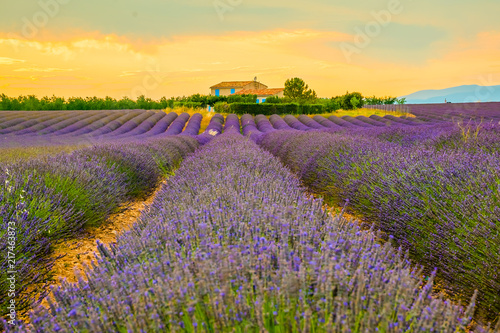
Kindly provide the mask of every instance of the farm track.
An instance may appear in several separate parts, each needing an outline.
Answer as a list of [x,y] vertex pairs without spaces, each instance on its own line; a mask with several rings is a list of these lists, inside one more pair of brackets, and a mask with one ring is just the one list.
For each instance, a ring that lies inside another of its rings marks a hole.
[[[98,253],[97,246],[97,241],[101,242],[107,247],[116,242],[118,235],[129,230],[136,220],[142,213],[153,201],[161,187],[167,182],[163,181],[155,190],[154,193],[146,198],[134,201],[124,204],[120,211],[112,215],[99,227],[83,231],[81,235],[76,239],[71,239],[63,242],[57,245],[52,256],[56,258],[60,257],[55,263],[52,271],[54,275],[54,282],[51,288],[56,288],[61,285],[62,280],[72,283],[77,283],[79,275],[85,279],[85,274],[76,274],[85,272],[85,266],[90,267],[97,262],[94,254]],[[47,297],[41,304],[48,307]],[[53,297],[50,293],[48,297]]]

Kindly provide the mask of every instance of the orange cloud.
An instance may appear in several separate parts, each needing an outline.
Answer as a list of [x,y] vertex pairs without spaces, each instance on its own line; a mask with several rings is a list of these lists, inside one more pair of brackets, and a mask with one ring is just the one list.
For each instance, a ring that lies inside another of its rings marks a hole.
[[19,72],[53,72],[68,71],[72,71],[75,69],[71,69],[53,68],[44,68],[34,67],[30,67],[28,68],[19,68],[14,70],[14,71]]
[[14,64],[21,63],[25,62],[25,60],[16,59],[5,57],[0,57],[0,65],[10,65]]

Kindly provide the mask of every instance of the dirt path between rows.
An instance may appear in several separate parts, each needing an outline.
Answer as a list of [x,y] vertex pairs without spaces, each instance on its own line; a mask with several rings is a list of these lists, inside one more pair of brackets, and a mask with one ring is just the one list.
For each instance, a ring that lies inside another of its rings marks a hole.
[[[76,270],[84,272],[84,264],[91,267],[91,263],[96,261],[94,253],[98,254],[97,245],[97,240],[108,246],[116,241],[119,234],[130,229],[134,223],[145,209],[152,203],[158,192],[166,182],[165,181],[157,187],[153,194],[145,199],[135,201],[128,203],[120,212],[111,215],[102,226],[89,230],[85,230],[78,238],[65,241],[55,246],[53,257],[63,256],[61,259],[57,259],[53,268],[54,280],[52,287],[56,287],[60,285],[61,279],[65,279],[69,282],[73,283],[77,282]],[[47,297],[41,304],[48,307]],[[50,293],[48,297],[54,299]]]

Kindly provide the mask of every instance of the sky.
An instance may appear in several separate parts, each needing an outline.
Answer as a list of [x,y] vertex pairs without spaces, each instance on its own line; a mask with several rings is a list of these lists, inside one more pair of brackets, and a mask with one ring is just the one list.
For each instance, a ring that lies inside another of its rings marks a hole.
[[209,87],[222,81],[258,80],[272,88],[283,87],[286,79],[299,76],[322,97],[330,97],[357,90],[366,96],[400,96],[424,89],[441,89],[465,84],[500,85],[500,0],[387,0],[301,0],[18,0],[14,1],[0,0],[0,93],[13,96],[33,94],[39,96],[109,96],[117,98],[143,95],[154,98],[210,93]]

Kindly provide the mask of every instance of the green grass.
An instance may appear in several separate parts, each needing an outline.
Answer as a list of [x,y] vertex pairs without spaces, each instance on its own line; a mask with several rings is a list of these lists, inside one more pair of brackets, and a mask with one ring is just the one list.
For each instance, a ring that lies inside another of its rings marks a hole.
[[[353,110],[343,110],[341,109],[334,112],[327,113],[323,114],[318,114],[327,118],[333,115],[338,117],[349,116],[353,117],[362,116],[368,117],[372,115],[376,115],[382,117],[386,115],[393,115],[398,117],[405,116],[410,117],[414,117],[413,115],[405,112],[397,111],[390,111],[373,109],[365,108],[361,108]],[[307,115],[313,117],[317,115],[315,114],[313,115]]]

